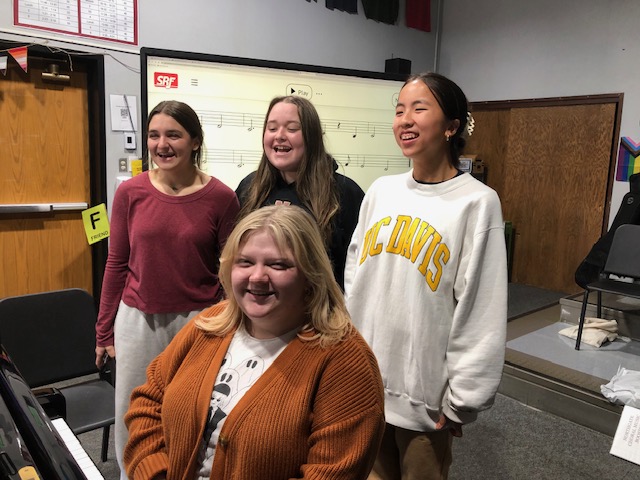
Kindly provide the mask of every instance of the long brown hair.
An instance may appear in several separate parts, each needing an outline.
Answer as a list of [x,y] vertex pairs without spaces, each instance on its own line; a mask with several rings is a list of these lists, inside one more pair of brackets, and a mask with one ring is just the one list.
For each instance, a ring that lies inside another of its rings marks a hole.
[[[320,229],[325,245],[329,247],[332,233],[332,221],[339,209],[339,202],[336,183],[334,176],[334,159],[326,152],[323,140],[322,126],[316,109],[310,101],[298,96],[280,96],[273,99],[268,107],[263,126],[263,138],[265,132],[268,118],[273,107],[280,102],[290,103],[296,106],[300,120],[304,144],[304,154],[297,174],[296,191],[302,203],[313,215]],[[257,171],[245,196],[240,200],[243,205],[240,214],[240,218],[257,209],[262,207],[281,174],[269,161],[264,150]]]

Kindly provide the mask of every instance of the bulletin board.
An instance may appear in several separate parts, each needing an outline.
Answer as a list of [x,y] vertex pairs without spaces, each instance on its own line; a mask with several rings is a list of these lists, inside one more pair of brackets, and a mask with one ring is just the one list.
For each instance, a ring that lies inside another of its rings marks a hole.
[[300,95],[311,101],[318,111],[323,127],[325,147],[338,163],[339,172],[353,179],[365,190],[378,176],[406,172],[411,166],[409,160],[403,156],[393,137],[392,124],[399,91],[404,82],[404,76],[362,71],[334,69],[313,66],[143,48],[141,52],[142,104],[142,118],[144,126],[149,111],[162,100],[180,100],[190,105],[199,114],[205,134],[202,168],[234,189],[245,176],[256,169],[262,154],[262,134],[265,115],[272,97],[284,95]]
[[86,0],[14,0],[14,24],[20,26],[122,43],[137,45],[138,41],[137,15],[138,9],[137,0],[112,0],[108,1]]

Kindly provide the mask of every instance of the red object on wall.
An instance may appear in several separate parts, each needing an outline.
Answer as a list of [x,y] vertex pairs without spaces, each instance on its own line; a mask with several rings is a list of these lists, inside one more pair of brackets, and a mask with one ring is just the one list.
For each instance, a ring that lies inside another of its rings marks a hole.
[[13,48],[8,50],[8,53],[15,59],[25,72],[27,72],[27,64],[28,50],[26,46],[19,47]]
[[427,32],[431,32],[431,9],[430,0],[406,0],[406,24],[408,27],[418,29]]

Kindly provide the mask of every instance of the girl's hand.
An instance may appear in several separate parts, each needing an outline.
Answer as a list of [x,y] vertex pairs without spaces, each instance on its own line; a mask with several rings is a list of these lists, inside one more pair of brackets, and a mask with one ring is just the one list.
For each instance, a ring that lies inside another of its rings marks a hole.
[[115,358],[115,349],[113,345],[110,346],[102,347],[97,346],[95,350],[96,356],[96,367],[100,370],[105,364],[109,357]]
[[441,413],[439,420],[436,425],[436,430],[440,430],[449,429],[454,437],[462,437],[463,433],[462,432],[462,424],[456,422],[451,420]]

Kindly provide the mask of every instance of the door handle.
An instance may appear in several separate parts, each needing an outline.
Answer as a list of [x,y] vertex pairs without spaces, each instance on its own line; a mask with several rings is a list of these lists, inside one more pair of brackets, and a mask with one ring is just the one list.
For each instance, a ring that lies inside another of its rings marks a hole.
[[65,211],[80,211],[88,208],[88,204],[85,202],[79,202],[75,203],[64,203],[22,204],[0,204],[0,213],[35,213],[42,212]]

